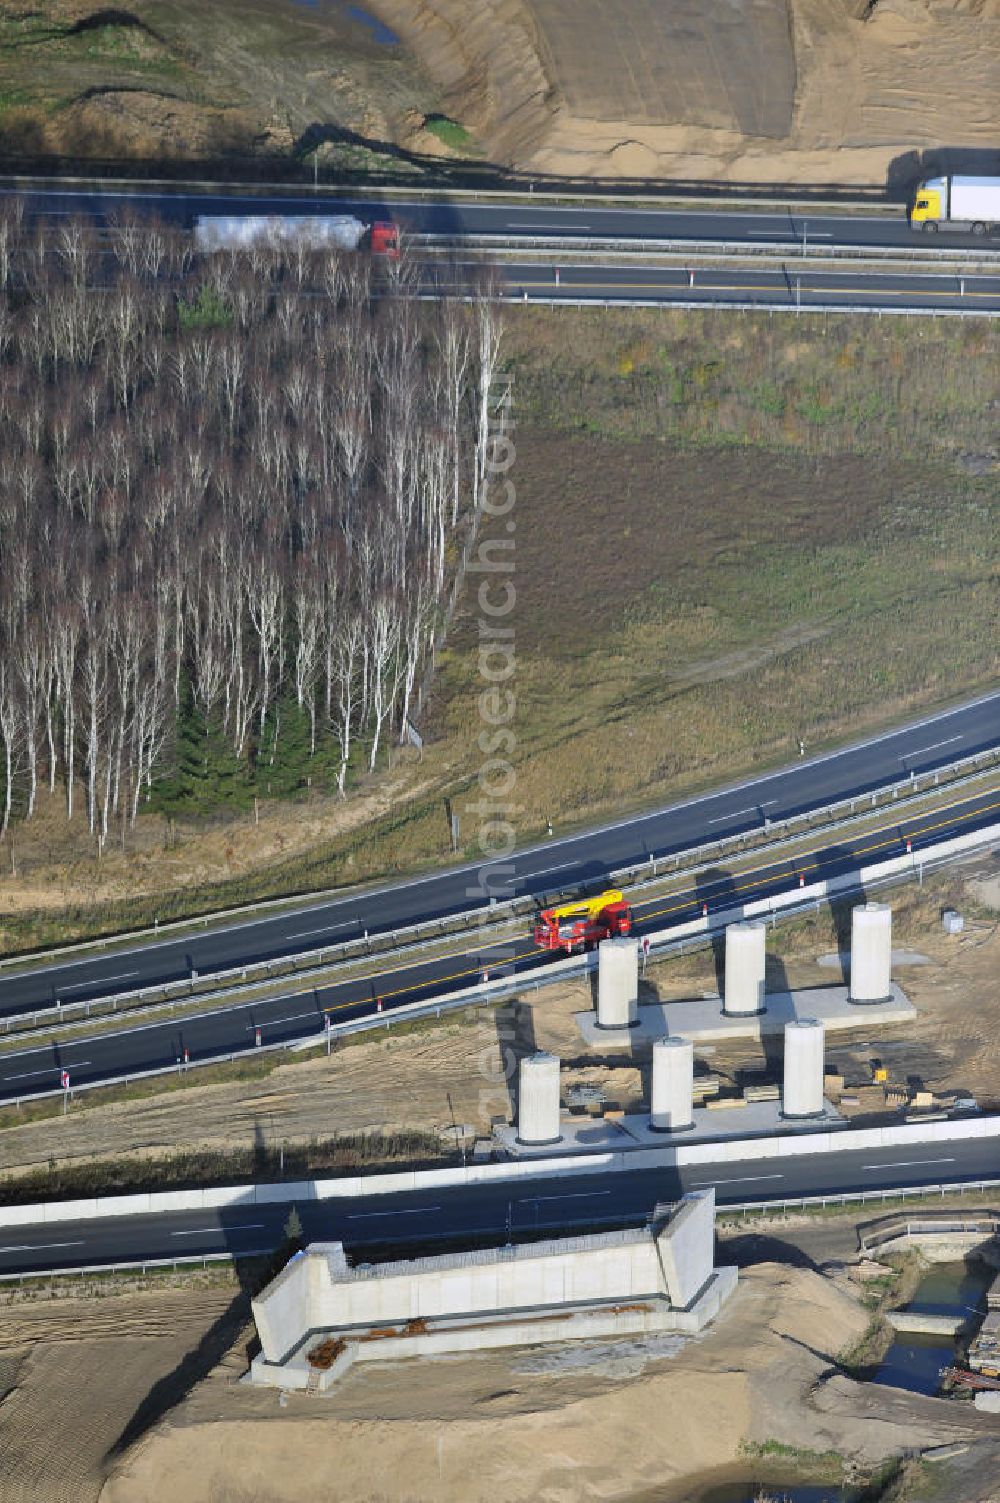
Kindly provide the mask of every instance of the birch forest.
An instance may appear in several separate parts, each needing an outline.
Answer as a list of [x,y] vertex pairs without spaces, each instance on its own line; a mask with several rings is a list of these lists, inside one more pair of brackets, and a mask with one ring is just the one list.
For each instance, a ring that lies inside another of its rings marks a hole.
[[404,735],[484,475],[489,387],[499,356],[499,314],[487,290],[468,302],[413,299],[407,259],[380,265],[367,255],[286,246],[197,255],[188,232],[131,219],[101,227],[66,219],[31,230],[9,211],[0,226],[0,835],[14,819],[31,819],[43,787],[64,799],[67,817],[84,815],[99,845],[148,806],[192,808],[317,781],[346,795],[357,770],[375,770],[393,740]]

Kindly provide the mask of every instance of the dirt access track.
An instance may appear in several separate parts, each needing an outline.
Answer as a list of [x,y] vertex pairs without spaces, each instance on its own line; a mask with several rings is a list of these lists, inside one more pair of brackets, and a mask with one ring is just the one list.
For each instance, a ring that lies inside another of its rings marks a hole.
[[927,162],[921,155],[946,149],[953,165],[971,165],[997,149],[994,113],[1000,40],[1000,0],[737,0],[708,6],[701,0],[421,0],[379,0],[377,8],[443,90],[452,111],[478,133],[491,157],[542,174],[623,178],[661,177],[785,184],[882,184],[911,181]]

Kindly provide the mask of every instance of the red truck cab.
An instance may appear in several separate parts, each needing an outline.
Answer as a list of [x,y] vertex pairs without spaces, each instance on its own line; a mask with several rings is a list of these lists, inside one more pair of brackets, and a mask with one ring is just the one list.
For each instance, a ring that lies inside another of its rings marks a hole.
[[378,221],[372,224],[370,242],[371,253],[373,257],[378,256],[390,260],[398,260],[400,256],[399,234],[397,225],[390,221]]

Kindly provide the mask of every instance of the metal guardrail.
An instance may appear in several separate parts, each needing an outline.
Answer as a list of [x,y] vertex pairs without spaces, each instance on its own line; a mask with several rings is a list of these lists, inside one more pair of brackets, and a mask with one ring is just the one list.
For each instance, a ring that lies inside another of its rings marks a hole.
[[[99,1274],[171,1270],[175,1271],[189,1267],[207,1267],[214,1264],[235,1262],[234,1254],[224,1253],[179,1256],[171,1258],[152,1259],[39,1270],[19,1273],[0,1273],[0,1283],[21,1283],[56,1277],[84,1277]],[[273,1248],[242,1252],[238,1255],[242,1258],[268,1255],[273,1252]]]
[[[265,991],[284,975],[306,988],[316,985],[328,967],[318,963],[314,968],[306,966],[268,976],[261,980],[232,988],[222,988],[217,992],[191,993],[132,1008],[119,1015],[113,997],[73,1005],[84,1010],[85,1015],[75,1021],[64,1021],[64,1012],[53,1009],[1,1019],[4,1034],[28,1045],[35,1034],[51,1035],[54,1027],[58,1027],[62,1036],[75,1030],[85,1028],[95,1019],[89,1008],[103,1002],[111,1004],[111,1018],[106,1014],[98,1021],[109,1021],[118,1016],[131,1027],[162,1012],[173,1013],[180,1005],[185,1008],[202,1005],[207,1013],[250,1005],[255,994]],[[678,866],[650,875],[648,863],[609,874],[609,879],[624,886],[629,876],[628,891],[634,896],[654,886],[666,876],[680,875],[682,868]],[[793,836],[758,847],[744,846],[740,854],[748,854],[755,849],[771,855],[796,846],[811,833],[819,835],[847,828],[851,824],[865,821],[866,815],[856,814],[825,828]],[[436,935],[423,942],[419,941],[373,952],[371,958],[377,954],[382,960],[398,956],[410,956],[437,945],[445,935]],[[495,944],[502,936],[502,931],[515,923],[518,914],[512,913],[480,929],[480,936]],[[706,942],[702,938],[676,941],[677,953],[684,953],[701,947]],[[56,1015],[50,1025],[33,1026],[39,1017],[51,1017],[54,1011]],[[658,954],[665,953],[666,945],[655,941],[655,936],[650,948]],[[929,791],[914,795],[913,802],[920,802],[932,796]],[[515,903],[529,907],[534,907],[534,899],[517,899]],[[812,901],[802,905],[801,911],[809,911],[820,904]],[[520,981],[522,987],[530,982],[530,976]],[[25,1025],[13,1031],[10,1023]],[[440,1004],[434,1004],[436,1015],[440,1015]],[[534,983],[536,991],[544,982],[539,980]],[[563,969],[561,975],[576,974]],[[985,775],[981,774],[971,776],[970,781]],[[462,931],[456,930],[447,933],[458,935]],[[351,1025],[339,1025],[345,1031]],[[359,982],[369,979],[361,975]],[[213,1008],[213,1001],[222,1004]],[[495,910],[484,910],[492,915]]]
[[[672,269],[700,271],[738,269],[746,257],[701,249],[692,250],[682,243],[675,249],[660,251],[632,242],[630,248],[611,251],[571,245],[553,247],[547,242],[538,246],[534,253],[540,262],[557,257],[562,268],[612,264],[632,266],[650,264],[650,269]],[[779,244],[775,249],[748,247],[755,266],[769,262],[767,269],[777,269],[798,275],[805,269],[829,272],[847,257],[832,246],[827,252],[811,249],[805,259],[799,251],[792,256]],[[926,268],[912,264],[905,254],[900,258],[899,270],[905,275],[964,277],[968,279],[1000,276],[1000,250],[993,264],[969,263],[963,250],[959,248],[936,259]],[[883,272],[895,269],[887,260],[859,255],[840,269],[845,277],[865,268]],[[452,255],[459,248],[422,243],[419,248],[423,256],[436,260]],[[491,259],[501,266],[507,258],[524,257],[523,247],[491,247]]]
[[995,319],[1000,317],[1000,308],[939,306],[933,307],[902,306],[889,303],[831,303],[766,300],[731,300],[707,296],[700,299],[650,298],[582,298],[533,296],[529,299],[526,293],[523,298],[511,294],[501,300],[509,304],[528,303],[535,306],[570,307],[583,309],[606,308],[680,309],[688,311],[712,309],[774,314],[842,314],[922,318],[980,318]]
[[[832,821],[822,827],[823,832],[834,833],[847,824],[898,803],[902,796],[906,805],[927,799],[943,786],[942,777],[952,786],[976,781],[1000,766],[1000,745],[956,760],[932,771],[911,774],[861,794],[806,809],[776,820],[765,817],[760,824],[740,833],[718,838],[667,856],[647,858],[644,862],[617,869],[607,875],[617,884],[638,883],[643,875],[654,878],[680,870],[679,861],[683,857],[685,867],[720,858],[736,843],[743,854],[750,848],[747,843],[751,837],[782,835],[780,841],[766,838],[758,848],[770,852],[778,851],[812,833],[807,827],[813,821]],[[798,835],[792,833],[796,826],[802,827]]]
[[[390,1011],[319,1029],[315,1034],[268,1044],[248,1045],[242,1049],[157,1068],[111,1076],[71,1087],[71,1097],[86,1091],[128,1085],[144,1080],[236,1061],[263,1054],[318,1048],[347,1035],[389,1028],[397,1023],[419,1021],[479,1004],[498,1002],[513,993],[539,989],[588,972],[597,966],[597,953],[591,952],[531,972],[498,979],[435,1000],[406,1004]],[[862,887],[870,893],[923,877],[924,873],[963,858],[966,852],[935,858],[929,850],[918,863],[910,856],[911,864],[904,870],[877,878],[865,877],[863,867],[857,872],[857,880],[837,879],[838,895]],[[661,958],[669,954],[687,954],[711,944],[716,930],[725,925],[726,914],[745,906],[739,903],[732,909],[717,909],[712,917],[715,922],[700,934],[671,939],[667,930],[650,936],[651,953]],[[817,911],[830,900],[829,895],[788,902],[767,912],[771,926]],[[58,1088],[20,1095],[0,1103],[0,1108],[18,1108],[25,1102],[62,1097],[64,1092]],[[984,845],[1000,836],[1000,826],[992,826],[982,832]],[[783,895],[777,892],[769,901],[776,901]]]
[[1000,1228],[1000,1214],[993,1213],[958,1215],[932,1221],[904,1215],[891,1218],[890,1223],[859,1236],[859,1249],[866,1252],[915,1233],[984,1232],[994,1236]]
[[852,1191],[766,1201],[755,1201],[724,1205],[717,1208],[717,1215],[727,1215],[758,1211],[764,1214],[799,1209],[822,1209],[838,1205],[863,1204],[913,1198],[943,1197],[948,1194],[982,1193],[1000,1189],[1000,1179],[985,1179],[973,1181],[922,1186]]
[[[810,1197],[786,1198],[779,1201],[762,1201],[717,1205],[717,1218],[759,1212],[764,1216],[778,1212],[817,1209],[911,1198],[926,1198],[951,1194],[983,1193],[1000,1188],[1000,1180],[983,1180],[963,1183],[834,1193]],[[238,1259],[270,1255],[274,1248],[241,1251],[238,1255],[227,1252],[121,1262],[0,1274],[0,1283],[26,1283],[44,1279],[170,1270],[234,1262]],[[864,1239],[860,1239],[864,1251]]]
[[[888,200],[882,189],[851,187],[852,196],[830,199],[761,193],[750,196],[714,191],[714,185],[703,182],[691,188],[681,184],[664,183],[661,193],[630,191],[627,183],[597,186],[580,179],[573,186],[538,188],[536,178],[522,178],[502,187],[464,187],[442,182],[430,186],[389,178],[380,182],[286,180],[278,181],[185,178],[119,177],[108,175],[44,175],[0,172],[0,184],[22,184],[30,188],[45,184],[70,184],[107,192],[108,186],[137,190],[159,187],[176,195],[193,190],[228,196],[270,194],[309,195],[318,201],[373,196],[383,199],[389,191],[414,198],[537,201],[547,203],[582,203],[595,207],[634,202],[660,208],[673,204],[685,209],[701,206],[733,210],[763,207],[784,213],[799,214],[817,209],[834,211],[875,210],[898,217],[906,210],[902,200]],[[699,187],[713,190],[698,196]]]
[[[164,1004],[171,1000],[197,1001],[238,986],[240,990],[336,964],[390,954],[421,939],[442,938],[531,911],[550,894],[544,892],[486,905],[448,918],[431,920],[378,934],[325,945],[264,962],[188,977],[81,1001],[31,1009],[0,1019],[6,1034],[14,1023],[34,1027],[42,1021],[82,1015],[86,1021],[99,1009],[115,1014],[123,1004],[159,997]],[[641,885],[694,864],[734,849],[745,852],[750,837],[782,833],[787,840],[767,847],[776,850],[790,838],[793,827],[837,815],[857,818],[860,805],[869,813],[878,810],[880,799],[896,803],[901,796],[927,796],[941,785],[942,778],[960,780],[963,769],[982,771],[984,761],[996,766],[1000,758],[1000,745],[956,760],[930,772],[913,773],[863,794],[818,806],[744,831],[608,872],[608,879],[619,884]],[[252,904],[231,914],[255,913],[259,910]],[[90,945],[46,953],[77,953]],[[211,923],[223,923],[226,915],[211,915]],[[177,928],[190,928],[192,921],[178,921]],[[302,906],[313,905],[316,895],[312,895]],[[110,939],[98,943],[100,948],[113,943]],[[145,933],[163,933],[166,926]],[[118,944],[128,936],[117,936]],[[289,900],[272,900],[283,905]]]
[[978,267],[1000,269],[1000,249],[946,246],[931,243],[895,246],[812,243],[806,238],[761,241],[725,240],[702,240],[679,238],[524,235],[508,234],[496,235],[473,232],[459,235],[414,235],[410,239],[429,248],[503,250],[516,254],[535,250],[558,254],[587,251],[606,254],[632,253],[646,255],[693,255],[740,260],[783,257],[805,266],[816,260],[871,260],[879,265],[895,262],[907,265],[961,260]]

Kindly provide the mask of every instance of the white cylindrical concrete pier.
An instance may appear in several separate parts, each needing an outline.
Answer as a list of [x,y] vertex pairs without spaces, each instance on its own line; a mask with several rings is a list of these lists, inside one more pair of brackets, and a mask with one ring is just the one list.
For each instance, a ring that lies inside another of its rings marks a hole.
[[603,1029],[625,1029],[635,1026],[638,1020],[638,939],[620,936],[603,940],[598,944],[598,986],[597,1027]]
[[782,1116],[789,1118],[807,1118],[822,1115],[824,1110],[823,1090],[824,1068],[824,1025],[819,1019],[803,1018],[787,1023],[784,1032],[784,1082],[782,1100]]
[[652,1049],[652,1074],[650,1128],[656,1132],[679,1132],[693,1127],[693,1045],[691,1041],[676,1036],[655,1040]]
[[741,922],[728,925],[725,931],[725,967],[723,1013],[727,1016],[744,1016],[762,1013],[765,1009],[766,928],[761,922]]
[[889,905],[871,902],[853,907],[849,996],[850,1002],[865,1005],[876,1004],[891,999],[891,909]]
[[520,1060],[518,1081],[517,1142],[527,1145],[540,1145],[558,1142],[560,1135],[560,1087],[558,1058],[547,1053],[540,1052],[524,1057]]

